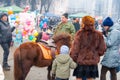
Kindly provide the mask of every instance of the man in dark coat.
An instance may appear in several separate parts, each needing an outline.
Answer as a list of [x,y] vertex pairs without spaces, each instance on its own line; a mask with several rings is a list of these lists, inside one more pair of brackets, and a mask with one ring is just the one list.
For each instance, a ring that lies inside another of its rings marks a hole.
[[73,18],[73,24],[75,28],[76,33],[80,28],[79,19],[79,18]]
[[10,66],[8,64],[8,60],[9,50],[12,39],[12,31],[16,28],[14,27],[11,28],[8,21],[8,15],[5,13],[1,13],[0,20],[0,44],[4,51],[3,58],[3,69],[6,70],[10,70]]

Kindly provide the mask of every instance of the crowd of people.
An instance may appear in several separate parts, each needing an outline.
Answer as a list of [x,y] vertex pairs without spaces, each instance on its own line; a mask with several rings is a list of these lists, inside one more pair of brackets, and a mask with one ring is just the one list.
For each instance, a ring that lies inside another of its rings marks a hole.
[[[107,70],[108,71],[110,71],[110,76],[111,80],[117,80],[117,75],[116,75],[120,70],[120,22],[113,22],[112,18],[110,17],[106,17],[103,21],[101,25],[97,23],[93,17],[89,16],[85,16],[83,17],[81,23],[79,19],[80,18],[73,18],[73,22],[70,22],[68,19],[68,13],[64,13],[61,17],[61,22],[57,24],[55,31],[53,32],[53,36],[63,33],[69,34],[71,35],[72,45],[72,46],[69,50],[68,46],[64,45],[61,46],[60,50],[60,54],[54,59],[52,67],[52,77],[56,78],[54,79],[57,80],[69,80],[70,73],[70,69],[74,69],[73,74],[76,78],[76,80],[91,80],[96,79],[94,78],[100,77],[100,80],[107,80],[106,77]],[[9,67],[8,62],[9,50],[12,39],[12,31],[16,28],[14,27],[11,28],[8,22],[8,15],[6,14],[2,14],[0,17],[0,44],[2,47],[4,51],[3,55],[3,63],[1,68],[0,66],[0,71],[1,71],[3,75],[3,71],[1,69],[6,70],[10,70],[10,65]],[[41,30],[46,31],[48,27],[48,21],[45,17],[43,20],[42,18],[39,25],[41,29]],[[100,62],[102,66],[100,76],[99,76],[98,63]],[[101,26],[102,30],[100,31],[96,29],[99,29],[95,27]],[[104,56],[101,62],[100,61],[100,57],[103,56]]]
[[[116,75],[120,70],[120,51],[119,53],[120,37],[119,33],[120,31],[120,24],[118,23],[114,23],[112,19],[113,18],[108,17],[104,19],[101,25],[102,28],[101,33],[98,29],[97,31],[98,24],[93,17],[89,16],[87,16],[83,17],[81,23],[79,23],[79,19],[78,18],[74,18],[73,20],[73,24],[71,24],[68,20],[68,14],[66,13],[62,15],[61,19],[61,23],[59,24],[58,25],[53,35],[53,36],[63,32],[68,33],[72,36],[72,41],[73,39],[72,46],[69,52],[65,52],[68,53],[69,53],[69,55],[77,65],[75,69],[74,68],[73,76],[77,77],[76,78],[76,80],[92,80],[98,77],[99,77],[98,63],[100,62],[102,66],[100,76],[100,80],[107,80],[106,77],[107,70],[108,71],[110,71],[110,76],[111,80],[117,80],[117,75]],[[53,76],[57,75],[56,76],[56,80],[69,80],[69,77],[62,77],[61,75],[68,75],[71,73],[66,73],[66,70],[62,69],[59,73],[58,68],[60,69],[57,64],[59,64],[59,58],[58,58],[60,55],[54,60],[52,68],[53,72]],[[62,64],[62,62],[60,65],[65,67],[72,65],[67,63],[70,61],[66,61],[68,62]],[[101,62],[100,61],[100,56],[104,56]],[[67,68],[68,71],[70,67]],[[63,65],[68,64],[65,66]],[[62,56],[62,53],[61,54]],[[64,74],[65,73],[67,74]]]

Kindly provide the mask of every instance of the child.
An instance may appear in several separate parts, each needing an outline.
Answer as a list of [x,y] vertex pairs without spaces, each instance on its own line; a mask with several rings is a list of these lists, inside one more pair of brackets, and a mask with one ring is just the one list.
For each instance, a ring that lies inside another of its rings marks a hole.
[[69,80],[70,73],[70,69],[72,69],[76,68],[77,65],[72,59],[69,55],[69,49],[66,45],[62,45],[64,46],[61,46],[60,51],[60,53],[53,62],[52,69],[52,74],[57,78],[54,80]]

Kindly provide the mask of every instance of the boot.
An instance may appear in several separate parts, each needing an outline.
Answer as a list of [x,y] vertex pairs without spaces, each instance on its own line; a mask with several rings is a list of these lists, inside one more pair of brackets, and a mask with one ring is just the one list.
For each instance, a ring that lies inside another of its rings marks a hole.
[[8,63],[3,63],[3,70],[8,71],[10,70],[10,65],[9,67]]

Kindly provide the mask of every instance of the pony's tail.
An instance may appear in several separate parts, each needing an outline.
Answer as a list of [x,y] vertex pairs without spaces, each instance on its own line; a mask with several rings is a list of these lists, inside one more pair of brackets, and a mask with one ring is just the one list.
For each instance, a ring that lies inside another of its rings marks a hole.
[[20,48],[17,48],[14,54],[14,76],[15,80],[23,80],[22,77],[22,70],[21,61],[20,52]]

